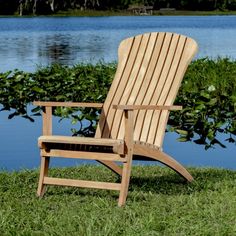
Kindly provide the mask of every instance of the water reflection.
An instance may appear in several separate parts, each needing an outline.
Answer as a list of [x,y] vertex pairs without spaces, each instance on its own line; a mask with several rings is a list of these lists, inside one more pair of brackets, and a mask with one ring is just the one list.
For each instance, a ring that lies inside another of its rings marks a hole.
[[[9,112],[0,112],[0,138],[1,142],[0,149],[0,172],[2,169],[9,170],[18,170],[24,168],[38,168],[40,164],[40,160],[39,151],[37,143],[37,138],[41,135],[42,121],[42,117],[35,117],[35,123],[32,123],[25,119],[17,117],[9,121],[7,118]],[[176,141],[177,135],[173,133],[166,133],[164,143],[164,151],[172,156],[181,163],[186,166],[192,166],[199,167],[197,166],[213,167],[233,169],[236,170],[235,151],[235,144],[227,144],[226,150],[216,145],[216,148],[205,151],[203,147],[194,143],[183,143]],[[64,120],[59,123],[59,119],[54,117],[53,128],[53,133],[57,135],[71,135],[70,130],[72,126],[69,120]],[[89,163],[85,160],[80,160],[61,158],[52,158],[52,166],[69,166],[78,165],[82,163]],[[154,164],[154,162],[145,162],[145,164]],[[72,128],[76,128],[75,124]],[[9,143],[12,146],[9,148]]]
[[19,34],[9,37],[6,35],[2,35],[0,42],[0,71],[11,70],[17,68],[21,70],[34,71],[37,66],[46,66],[55,63],[71,66],[79,62],[94,62],[104,59],[107,61],[115,60],[115,55],[110,54],[114,58],[108,57],[109,45],[104,44],[104,41],[110,41],[101,36],[91,33],[84,33],[77,33],[57,34],[59,33],[47,34],[43,33],[39,34],[26,34],[23,36]]
[[38,44],[38,53],[39,59],[40,57],[43,62],[46,57],[47,61],[43,63],[47,64],[58,63],[62,64],[66,64],[67,61],[76,60],[71,43],[70,37],[65,35],[60,35],[56,34],[54,35],[48,35],[45,37],[43,37],[39,40],[45,43]]
[[37,64],[42,66],[49,65],[53,63],[57,63],[71,66],[79,62],[94,62],[107,57],[107,46],[103,44],[104,38],[99,36],[95,34],[76,33],[74,34],[69,33],[65,34],[42,35],[37,39],[36,37],[35,42],[37,50],[36,54],[37,58]]

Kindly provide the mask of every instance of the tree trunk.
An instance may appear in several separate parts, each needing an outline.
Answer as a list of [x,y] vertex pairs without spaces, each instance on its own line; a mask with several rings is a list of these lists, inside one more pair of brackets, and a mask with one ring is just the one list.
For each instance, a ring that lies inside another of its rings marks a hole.
[[217,9],[217,0],[215,0],[214,3],[214,9]]
[[52,12],[56,11],[55,10],[55,4],[54,6],[55,1],[53,0],[51,0],[50,3],[50,7]]
[[33,11],[34,16],[35,15],[37,11],[37,0],[34,0]]
[[23,14],[23,0],[20,0],[19,3],[19,15],[22,16]]
[[84,8],[86,11],[87,7],[87,0],[85,0],[84,3]]

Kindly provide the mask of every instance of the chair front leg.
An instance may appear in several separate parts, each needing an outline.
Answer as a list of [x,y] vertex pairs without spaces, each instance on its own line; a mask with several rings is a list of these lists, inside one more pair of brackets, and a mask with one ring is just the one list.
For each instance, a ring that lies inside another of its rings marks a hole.
[[134,123],[133,124],[134,120],[133,110],[126,110],[124,111],[125,119],[125,140],[127,156],[127,162],[124,162],[123,164],[122,177],[121,184],[121,188],[118,202],[118,206],[122,206],[125,205],[128,192],[129,185],[131,173],[132,164],[133,154],[133,146],[134,140],[133,142]]
[[[48,176],[48,171],[49,167],[50,157],[45,157],[41,155],[41,163],[39,180],[38,184],[37,195],[41,197],[43,196],[46,190],[46,186],[44,183],[44,177]],[[48,106],[50,107],[44,107],[42,117],[43,115],[43,135],[52,135],[52,107]],[[44,146],[41,148],[45,148]]]
[[41,197],[43,196],[46,190],[46,185],[44,183],[44,177],[48,176],[48,172],[50,160],[50,157],[45,157],[41,156],[41,162],[40,173],[39,180],[38,184],[37,195]]

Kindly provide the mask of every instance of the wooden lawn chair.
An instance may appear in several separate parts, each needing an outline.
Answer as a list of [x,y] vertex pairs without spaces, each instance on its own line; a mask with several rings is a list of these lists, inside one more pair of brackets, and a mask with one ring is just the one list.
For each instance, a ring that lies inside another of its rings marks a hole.
[[[119,46],[118,55],[118,67],[112,84],[104,104],[94,103],[50,102],[34,102],[34,105],[43,106],[43,136],[39,137],[38,141],[41,152],[41,165],[39,181],[37,193],[39,197],[44,194],[46,185],[57,185],[116,190],[119,190],[119,196],[118,205],[121,206],[125,204],[128,192],[133,157],[139,156],[154,159],[168,166],[185,178],[188,182],[194,180],[185,168],[175,160],[162,151],[162,145],[170,110],[180,110],[182,106],[177,106],[173,105],[178,90],[188,65],[197,51],[197,44],[193,39],[179,34],[162,32],[158,33],[154,32],[140,35],[123,40]],[[52,135],[52,108],[57,106],[70,107],[93,107],[102,109],[100,118],[94,138],[78,137],[56,136]],[[50,157],[76,158],[94,160],[98,161],[106,166],[116,173],[121,176],[121,183],[112,183],[91,181],[54,178],[48,176],[49,163]],[[116,163],[122,163],[122,167]]]

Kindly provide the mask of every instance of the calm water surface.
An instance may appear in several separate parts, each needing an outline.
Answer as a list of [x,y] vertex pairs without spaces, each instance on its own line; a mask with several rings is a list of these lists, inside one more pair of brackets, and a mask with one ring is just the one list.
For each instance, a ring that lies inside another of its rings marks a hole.
[[100,60],[109,61],[115,61],[117,58],[117,48],[120,41],[127,37],[146,32],[155,31],[168,31],[180,33],[190,36],[197,40],[200,48],[198,57],[208,57],[227,56],[236,59],[236,16],[142,16],[132,17],[49,17],[21,18],[0,18],[0,72],[17,68],[22,70],[33,71],[40,65],[47,65],[56,62],[67,65],[73,65],[79,62],[95,62]]
[[[199,45],[199,49],[198,58],[207,57],[215,58],[219,56],[227,56],[236,60],[236,16],[205,16],[177,17],[157,16],[145,17],[97,17],[93,18],[87,17],[63,17],[49,18],[45,17],[39,18],[0,18],[0,72],[11,70],[16,68],[27,71],[33,71],[40,65],[44,66],[55,62],[67,65],[73,65],[79,62],[96,62],[103,59],[105,62],[116,61],[118,44],[122,39],[136,34],[153,31],[167,31],[181,33],[192,37],[198,41]],[[34,168],[39,166],[39,152],[37,146],[37,138],[41,133],[41,118],[37,118],[34,124],[21,118],[16,118],[10,121],[7,119],[8,113],[4,112],[0,112],[0,169],[13,170],[17,170],[23,168]],[[206,152],[203,147],[190,143],[180,143],[176,141],[176,135],[168,133],[165,139],[164,146],[164,150],[186,166],[211,166],[225,168],[236,169],[236,164],[235,145],[228,145],[227,149],[223,149],[219,147]],[[56,119],[55,134],[70,134],[68,121],[59,125]],[[70,161],[61,159],[53,162],[54,165],[60,165],[64,166],[76,164],[75,161]]]
[[[27,120],[18,117],[8,121],[6,112],[0,112],[0,138],[1,142],[0,149],[0,169],[11,170],[17,170],[27,168],[36,168],[40,165],[39,151],[37,145],[37,139],[41,134],[41,125],[42,127],[41,117],[37,117],[33,124]],[[219,147],[205,151],[203,147],[192,143],[183,143],[176,141],[177,136],[173,133],[166,133],[163,147],[165,152],[173,157],[181,163],[187,166],[203,166],[223,168],[236,169],[235,145],[231,145],[227,144],[227,150]],[[71,125],[68,121],[63,121],[59,124],[58,119],[54,119],[53,133],[60,135],[71,135],[70,131]],[[65,166],[76,165],[86,163],[86,161],[80,161],[56,158],[58,159],[52,159],[52,166]],[[223,139],[227,137],[222,137]]]

